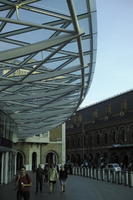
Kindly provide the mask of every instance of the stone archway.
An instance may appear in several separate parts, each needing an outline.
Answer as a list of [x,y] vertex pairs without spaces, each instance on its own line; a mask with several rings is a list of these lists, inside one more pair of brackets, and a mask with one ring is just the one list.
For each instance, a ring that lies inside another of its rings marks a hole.
[[49,152],[48,152],[46,156],[45,163],[48,163],[48,165],[54,164],[55,165],[59,164],[58,163],[58,157],[56,152],[55,151],[51,151]]

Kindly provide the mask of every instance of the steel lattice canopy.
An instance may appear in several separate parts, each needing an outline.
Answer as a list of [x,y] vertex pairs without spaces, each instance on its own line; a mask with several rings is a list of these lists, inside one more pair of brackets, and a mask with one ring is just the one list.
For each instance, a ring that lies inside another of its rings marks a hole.
[[2,109],[14,119],[18,127],[18,137],[23,138],[47,132],[68,119],[77,109],[85,97],[92,80],[96,58],[96,17],[95,2],[92,0],[27,0],[0,0],[0,86],[0,104]]

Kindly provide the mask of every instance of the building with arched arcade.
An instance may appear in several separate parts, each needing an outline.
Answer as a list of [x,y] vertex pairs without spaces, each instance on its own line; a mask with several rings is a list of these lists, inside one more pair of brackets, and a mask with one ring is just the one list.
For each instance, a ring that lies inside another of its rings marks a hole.
[[51,164],[51,163],[56,164],[61,164],[65,163],[66,157],[65,159],[66,154],[65,149],[65,124],[63,124],[48,132],[40,135],[36,135],[30,138],[24,139],[19,140],[14,143],[14,148],[18,151],[17,156],[17,161],[16,159],[17,165],[17,170],[20,169],[21,166],[26,166],[26,169],[30,171],[32,170],[34,171],[40,163],[42,167],[43,168],[46,163]]
[[122,164],[123,168],[127,168],[130,162],[133,162],[133,102],[133,91],[131,90],[103,101],[77,111],[75,115],[71,119],[67,121],[66,126],[66,137],[67,145],[66,143],[67,151],[67,159],[76,164],[80,165],[84,161],[88,161],[89,164],[95,166],[100,166],[102,162],[105,164],[111,162],[116,162]]
[[[33,171],[37,168],[38,164],[41,164],[42,168],[43,168],[46,163],[50,164],[53,163],[58,165],[63,164],[64,164],[66,160],[65,131],[65,124],[63,124],[48,132],[40,135],[36,135],[30,138],[24,139],[18,139],[16,134],[15,124],[6,114],[1,112],[1,132],[3,133],[3,137],[0,140],[0,184],[5,184],[11,181],[19,169],[23,166],[25,166],[27,171]],[[4,120],[4,126],[3,123],[3,118]]]

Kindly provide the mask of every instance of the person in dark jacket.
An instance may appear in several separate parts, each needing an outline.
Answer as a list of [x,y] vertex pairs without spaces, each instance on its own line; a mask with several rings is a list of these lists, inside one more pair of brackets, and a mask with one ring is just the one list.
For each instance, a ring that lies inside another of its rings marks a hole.
[[68,177],[67,171],[65,167],[62,165],[59,172],[59,178],[61,186],[61,192],[65,192],[65,189],[66,181]]
[[40,186],[40,192],[42,192],[43,179],[44,171],[41,167],[40,163],[38,167],[36,170],[36,194],[38,193],[38,189]]
[[44,182],[47,183],[48,183],[48,177],[49,165],[47,164],[45,164],[44,169]]

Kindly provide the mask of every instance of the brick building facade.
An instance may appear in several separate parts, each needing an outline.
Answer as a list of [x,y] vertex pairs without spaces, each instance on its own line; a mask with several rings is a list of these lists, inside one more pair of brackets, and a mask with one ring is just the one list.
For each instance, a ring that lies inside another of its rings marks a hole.
[[132,90],[125,93],[116,96],[106,100],[85,108],[78,111],[76,113],[66,124],[66,145],[67,159],[76,164],[80,165],[84,160],[88,161],[89,165],[99,166],[103,163],[105,164],[111,162],[116,162],[121,164],[124,169],[128,167],[129,163],[133,161],[133,92]]

